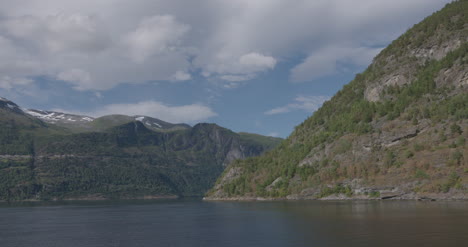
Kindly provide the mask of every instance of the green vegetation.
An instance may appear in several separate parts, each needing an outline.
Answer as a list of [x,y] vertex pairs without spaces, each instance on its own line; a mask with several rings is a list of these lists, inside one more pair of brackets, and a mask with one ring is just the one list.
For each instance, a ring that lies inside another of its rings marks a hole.
[[262,146],[267,147],[270,149],[276,147],[283,139],[281,138],[266,136],[255,134],[243,132],[239,133],[241,139],[246,142],[249,143],[257,143]]
[[282,139],[250,135],[240,135],[213,124],[199,124],[191,128],[167,132],[158,132],[148,129],[143,123],[131,121],[100,132],[70,134],[67,130],[48,125],[20,112],[13,112],[0,106],[0,200],[15,200],[36,199],[41,200],[88,197],[127,198],[150,196],[199,196],[204,194],[211,186],[224,169],[223,165],[235,158],[227,155],[232,150],[238,150],[239,155],[248,157],[259,154],[275,146]]
[[452,172],[454,173],[451,173],[447,180],[448,181],[444,183],[439,186],[439,191],[445,193],[449,192],[451,188],[458,186],[459,186],[460,178],[460,177],[456,172]]
[[381,195],[382,194],[378,191],[373,191],[369,193],[369,195],[368,193],[369,197],[374,198],[379,198]]
[[414,177],[418,179],[428,179],[430,178],[428,174],[422,170],[421,169],[417,169],[415,173]]
[[328,187],[326,187],[322,189],[320,194],[318,197],[320,198],[335,194],[343,194],[349,197],[350,197],[354,194],[353,193],[352,189],[348,186],[344,186],[340,184],[339,184],[332,188]]

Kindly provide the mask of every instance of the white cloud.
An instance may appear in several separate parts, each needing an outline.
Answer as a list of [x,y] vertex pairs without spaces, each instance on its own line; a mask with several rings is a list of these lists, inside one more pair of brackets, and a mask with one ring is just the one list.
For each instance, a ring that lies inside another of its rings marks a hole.
[[257,52],[254,52],[238,55],[227,50],[214,54],[214,57],[204,59],[209,59],[206,63],[199,59],[195,60],[195,66],[202,68],[202,75],[209,77],[215,76],[227,81],[246,81],[255,78],[258,74],[272,69],[276,66],[277,60],[271,56],[267,56]]
[[[293,61],[298,55],[308,57],[291,71],[291,81],[305,81],[341,70],[335,64],[344,61],[353,64],[368,63],[372,48],[389,42],[415,23],[452,0],[362,0],[358,1],[340,0],[299,0],[295,1],[279,0],[245,0],[229,1],[201,0],[197,1],[169,0],[156,1],[152,0],[89,0],[72,1],[54,0],[17,0],[12,1],[0,1],[0,74],[13,78],[33,78],[39,76],[57,78],[59,74],[78,68],[88,73],[92,83],[86,80],[76,81],[72,84],[77,90],[106,90],[122,83],[139,83],[158,80],[174,80],[174,75],[179,71],[193,71],[209,78],[238,81],[242,78],[254,78],[277,67],[279,63]],[[341,46],[354,50],[365,49],[369,51],[361,57],[351,52],[343,57],[332,48]],[[318,62],[321,57],[324,64]]]
[[312,81],[315,79],[325,76],[337,73],[340,69],[339,64],[343,64],[355,66],[364,66],[370,64],[373,58],[380,52],[382,48],[352,47],[348,47],[344,46],[328,47],[314,52],[310,55],[300,64],[295,66],[291,71],[290,80],[294,82]]
[[313,112],[317,110],[322,104],[330,98],[329,96],[299,96],[294,99],[294,102],[281,107],[274,108],[265,112],[266,115],[274,115],[279,114],[286,113],[297,110],[301,110],[312,113]]
[[5,76],[14,77],[28,77],[28,75],[41,74],[44,70],[44,64],[39,61],[33,56],[16,45],[15,42],[5,37],[0,34],[0,74]]
[[173,76],[173,80],[176,81],[185,81],[190,80],[192,79],[191,74],[188,73],[184,71],[180,71],[180,70],[176,72]]
[[142,101],[142,102],[131,104],[112,104],[101,107],[94,111],[85,114],[88,115],[97,117],[111,114],[138,115],[143,115],[153,117],[173,123],[194,123],[206,120],[217,115],[212,109],[207,106],[200,104],[195,104],[176,106],[167,105],[163,103],[155,101]]
[[85,90],[85,89],[90,87],[93,82],[91,76],[88,72],[81,69],[71,69],[66,71],[62,72],[57,75],[57,79],[65,81],[75,85],[74,88],[78,90]]
[[248,67],[252,67],[257,69],[260,71],[267,69],[273,69],[277,63],[276,59],[270,56],[266,56],[258,53],[252,52],[254,53],[249,53],[242,56],[241,56],[239,60],[240,64]]
[[75,14],[68,15],[60,14],[48,15],[45,17],[40,17],[29,15],[9,18],[2,22],[0,27],[5,34],[19,41],[24,42],[37,49],[45,49],[49,52],[95,52],[100,51],[106,48],[109,42],[109,38],[106,31],[95,17],[89,15]]
[[253,79],[253,76],[251,74],[247,75],[234,75],[226,74],[228,75],[223,75],[219,76],[219,78],[226,81],[235,82],[240,82],[249,80]]
[[182,37],[188,32],[189,26],[177,22],[174,16],[168,15],[163,15],[159,16],[157,15],[143,19],[138,26],[137,29],[128,34],[124,38],[124,42],[128,47],[131,58],[138,63],[142,63],[149,57],[159,54],[176,50],[178,45],[180,45]]
[[[158,15],[146,18],[138,18],[138,22],[123,29],[118,20],[110,26],[103,24],[114,19],[101,19],[100,15],[93,15],[70,13],[35,15],[31,14],[12,16],[0,16],[0,62],[0,73],[5,76],[34,78],[40,76],[67,81],[77,90],[106,90],[122,83],[139,83],[158,80],[171,80],[173,75],[179,71],[187,71],[191,63],[186,59],[190,49],[178,51],[182,36],[188,31],[189,27],[176,21],[174,16],[166,15]],[[0,14],[3,7],[0,3]]]
[[21,87],[27,86],[33,83],[33,80],[26,78],[13,78],[8,76],[4,76],[0,78],[0,89],[3,89],[10,90],[13,88],[19,86],[23,86]]
[[103,97],[103,95],[99,92],[94,92],[95,97],[99,99],[102,99]]

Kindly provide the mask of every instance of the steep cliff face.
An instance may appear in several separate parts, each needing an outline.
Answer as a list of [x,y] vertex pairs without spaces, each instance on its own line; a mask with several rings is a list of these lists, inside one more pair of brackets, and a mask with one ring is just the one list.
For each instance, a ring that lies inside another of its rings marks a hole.
[[144,198],[184,196],[200,196],[210,188],[226,166],[235,159],[244,158],[262,154],[281,140],[267,137],[260,137],[256,140],[246,140],[243,135],[238,134],[214,124],[200,124],[180,130],[165,132],[152,130],[147,127],[147,122],[138,120],[113,127],[104,131],[72,134],[61,127],[45,123],[25,113],[11,101],[3,100],[4,104],[0,106],[0,200],[11,200],[84,199],[117,198]]
[[311,117],[298,126],[288,139],[277,148],[260,157],[252,158],[237,162],[228,167],[213,189],[208,194],[208,198],[214,199],[285,198],[291,199],[372,198],[468,198],[468,151],[466,144],[468,131],[468,1],[456,1],[416,25],[379,54],[365,72],[359,74]]
[[[416,80],[421,67],[432,61],[439,61],[446,57],[448,53],[458,49],[466,42],[466,15],[463,8],[462,3],[457,3],[461,9],[457,9],[454,4],[448,6],[443,10],[427,18],[422,22],[416,25],[408,32],[403,35],[377,56],[371,66],[380,73],[378,78],[366,81],[366,88],[364,96],[368,101],[375,102],[383,100],[384,94],[383,90],[389,87],[396,86],[400,87],[408,84]],[[466,83],[466,77],[461,76],[450,83],[459,87],[461,83]],[[454,72],[449,72],[452,76],[456,76]],[[466,75],[466,71],[461,71]]]

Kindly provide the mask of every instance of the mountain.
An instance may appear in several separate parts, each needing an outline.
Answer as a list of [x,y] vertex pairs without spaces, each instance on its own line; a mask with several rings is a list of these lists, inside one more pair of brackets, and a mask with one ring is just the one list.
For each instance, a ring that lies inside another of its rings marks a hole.
[[309,118],[295,128],[294,132],[276,148],[261,156],[235,162],[228,167],[212,189],[207,195],[207,199],[226,200],[269,198],[292,199],[391,199],[468,199],[468,151],[466,142],[468,132],[468,1],[462,0],[451,3],[413,27],[376,56],[371,65],[337,93]]
[[22,109],[23,112],[44,122],[55,125],[63,127],[72,131],[93,131],[91,124],[94,120],[94,118],[88,116],[84,116],[59,112],[53,111],[47,111],[31,109]]
[[[82,116],[47,111],[25,110],[9,100],[1,98],[0,103],[0,200],[50,200],[73,199],[128,198],[147,198],[193,196],[203,195],[214,183],[225,167],[234,160],[258,155],[278,144],[281,139],[249,134],[238,134],[214,124],[198,124],[194,126],[170,124],[157,119],[141,116],[132,117],[124,116],[110,116],[89,120]],[[99,131],[84,131],[76,133],[67,129],[66,121],[98,124]],[[172,131],[154,131],[164,129]]]
[[11,101],[5,98],[1,97],[0,98],[0,109],[4,110],[5,111],[15,112],[16,113],[23,114],[23,112],[18,105]]
[[84,132],[90,132],[103,131],[112,127],[113,127],[135,121],[140,121],[146,125],[149,128],[156,131],[170,131],[190,128],[190,126],[186,124],[173,124],[152,117],[137,115],[138,116],[115,115],[109,115],[96,118],[88,116],[71,114],[53,111],[47,111],[31,109],[18,109],[29,115],[48,123],[65,128],[75,133]]
[[174,124],[170,123],[154,118],[146,116],[138,115],[134,116],[116,115],[108,115],[96,119],[90,123],[91,129],[97,131],[124,124],[135,121],[139,121],[143,123],[146,127],[155,131],[168,131],[188,129],[191,127],[187,124]]

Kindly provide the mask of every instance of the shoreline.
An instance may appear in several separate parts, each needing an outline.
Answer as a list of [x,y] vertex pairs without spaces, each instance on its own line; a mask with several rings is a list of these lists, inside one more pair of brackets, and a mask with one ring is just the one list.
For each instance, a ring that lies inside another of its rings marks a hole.
[[291,196],[278,198],[271,198],[247,196],[243,197],[203,197],[203,201],[215,201],[224,202],[234,201],[241,202],[243,201],[248,202],[261,202],[284,201],[468,201],[468,195],[464,194],[460,194],[451,196],[446,196],[438,194],[426,195],[405,194],[392,196],[374,197],[362,196],[348,197],[342,194],[337,195],[331,195],[323,198]]
[[174,200],[184,198],[176,195],[167,195],[162,196],[162,195],[157,196],[153,195],[144,195],[146,196],[128,197],[119,197],[115,198],[100,196],[90,196],[76,197],[60,198],[42,199],[44,200],[38,199],[13,200],[8,201],[6,200],[0,200],[0,203],[16,203],[39,202],[61,202],[84,201],[120,201],[143,200]]

